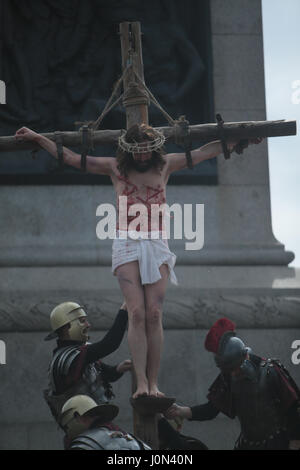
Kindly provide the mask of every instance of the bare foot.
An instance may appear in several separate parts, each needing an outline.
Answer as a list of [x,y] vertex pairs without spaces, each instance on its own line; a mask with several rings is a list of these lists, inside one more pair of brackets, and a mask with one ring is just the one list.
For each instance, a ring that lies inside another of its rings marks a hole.
[[159,391],[157,387],[158,386],[155,386],[151,387],[149,391],[149,395],[154,397],[161,398],[165,397],[165,394],[164,393]]
[[138,387],[134,394],[133,394],[132,398],[135,399],[141,396],[148,396],[149,394],[149,390],[147,385],[142,386]]

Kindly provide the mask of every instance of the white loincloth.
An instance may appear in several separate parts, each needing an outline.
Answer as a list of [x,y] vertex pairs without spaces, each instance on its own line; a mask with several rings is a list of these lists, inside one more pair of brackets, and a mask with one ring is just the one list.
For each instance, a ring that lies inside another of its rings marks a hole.
[[169,269],[170,282],[178,286],[178,282],[174,270],[176,259],[176,255],[170,251],[168,244],[168,240],[160,238],[155,240],[151,238],[147,239],[143,238],[143,234],[139,235],[139,239],[131,238],[129,232],[117,231],[117,238],[113,240],[112,251],[112,271],[115,276],[116,274],[116,269],[120,266],[133,261],[138,261],[141,280],[142,285],[147,284],[152,284],[161,279],[159,268],[162,264],[167,264]]

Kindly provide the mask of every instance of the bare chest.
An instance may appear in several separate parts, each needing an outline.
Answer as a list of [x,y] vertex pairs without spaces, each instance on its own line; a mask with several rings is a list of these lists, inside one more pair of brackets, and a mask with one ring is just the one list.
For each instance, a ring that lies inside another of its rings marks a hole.
[[142,203],[149,207],[152,204],[164,204],[166,201],[166,185],[162,174],[153,174],[141,175],[133,173],[126,177],[119,175],[116,178],[115,186],[117,198],[121,196],[126,196],[128,206],[138,203]]

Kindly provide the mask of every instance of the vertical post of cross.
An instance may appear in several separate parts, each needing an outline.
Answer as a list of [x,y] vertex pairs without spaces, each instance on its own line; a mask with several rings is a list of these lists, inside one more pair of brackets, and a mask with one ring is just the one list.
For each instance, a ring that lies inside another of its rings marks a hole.
[[133,125],[143,123],[148,124],[148,114],[149,98],[147,93],[141,86],[136,76],[136,74],[143,83],[144,81],[144,73],[142,53],[141,30],[140,22],[125,22],[120,24],[120,31],[122,58],[122,68],[123,72],[127,69],[123,82],[124,93],[123,100],[123,104],[126,110],[126,123],[127,129]]
[[[134,124],[148,123],[148,113],[149,99],[147,94],[141,87],[135,74],[144,82],[144,74],[142,53],[141,32],[141,27],[139,22],[124,22],[120,24],[120,32],[122,59],[122,68],[123,72],[127,69],[123,81],[123,87],[124,91],[123,104],[126,110],[126,129],[130,128]],[[152,449],[158,449],[158,438],[156,414],[145,415],[140,413],[134,408],[133,411],[133,418],[134,432],[139,438],[147,443]],[[135,374],[133,370],[132,377],[132,392],[136,391],[136,385]]]

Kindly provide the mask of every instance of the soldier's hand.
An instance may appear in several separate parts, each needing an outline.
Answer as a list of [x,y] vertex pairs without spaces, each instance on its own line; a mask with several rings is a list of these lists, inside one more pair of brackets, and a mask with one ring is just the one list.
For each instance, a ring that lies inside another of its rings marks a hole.
[[189,419],[193,416],[192,415],[190,407],[182,406],[176,405],[178,404],[173,404],[164,414],[167,419],[173,419],[177,417],[185,419]]
[[119,373],[123,373],[128,371],[132,369],[132,361],[128,359],[129,360],[125,360],[118,364],[117,369],[117,370]]
[[289,443],[289,450],[300,450],[300,440],[291,440]]
[[16,131],[15,136],[16,140],[23,141],[33,141],[37,139],[39,135],[39,134],[26,127],[23,127]]

